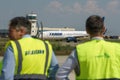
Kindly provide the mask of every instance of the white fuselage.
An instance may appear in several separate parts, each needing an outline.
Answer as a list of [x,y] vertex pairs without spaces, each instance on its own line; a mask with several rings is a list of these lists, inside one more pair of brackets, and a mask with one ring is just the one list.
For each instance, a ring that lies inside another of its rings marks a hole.
[[[89,35],[85,32],[87,31],[44,31],[43,34],[43,38],[46,39],[57,39],[61,38],[74,37],[80,37],[83,36],[81,37],[87,36]],[[41,38],[41,35],[40,36]]]

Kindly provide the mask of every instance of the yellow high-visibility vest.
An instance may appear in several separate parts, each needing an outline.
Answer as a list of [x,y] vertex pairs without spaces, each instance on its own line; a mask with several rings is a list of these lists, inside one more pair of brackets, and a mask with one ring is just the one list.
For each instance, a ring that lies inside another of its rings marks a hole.
[[104,40],[92,40],[90,41],[89,41],[85,43],[77,45],[76,47],[78,59],[80,70],[80,75],[76,76],[76,80],[85,80],[89,79],[91,80],[104,79],[115,78],[119,78],[120,80],[120,45],[117,43],[108,42]]
[[45,42],[41,40],[29,37],[30,38],[23,38],[17,41],[11,41],[9,42],[11,45],[13,49],[14,54],[16,63],[16,67],[15,78],[23,78],[21,77],[25,78],[29,77],[34,78],[38,78],[38,80],[41,76],[44,80],[45,75],[47,78],[48,74],[48,70],[51,62],[52,54],[52,46],[48,43],[50,42]]

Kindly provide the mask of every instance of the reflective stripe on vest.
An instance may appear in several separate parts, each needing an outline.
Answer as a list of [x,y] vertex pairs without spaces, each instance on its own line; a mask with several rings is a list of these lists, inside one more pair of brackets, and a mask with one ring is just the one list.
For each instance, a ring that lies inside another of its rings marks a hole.
[[47,80],[47,77],[45,75],[41,74],[21,74],[23,75],[18,74],[20,75],[15,75],[14,78],[14,80]]
[[102,40],[93,40],[89,41],[85,43],[77,45],[76,49],[77,51],[78,60],[80,64],[79,63],[80,69],[80,75],[76,75],[76,80],[81,80],[85,79],[86,80],[88,79],[93,80],[103,79],[118,78],[119,80],[120,76],[120,45],[116,43],[109,42]]
[[18,41],[15,41],[17,47],[18,55],[18,65],[17,74],[20,74],[22,67],[22,60],[23,60],[21,47]]

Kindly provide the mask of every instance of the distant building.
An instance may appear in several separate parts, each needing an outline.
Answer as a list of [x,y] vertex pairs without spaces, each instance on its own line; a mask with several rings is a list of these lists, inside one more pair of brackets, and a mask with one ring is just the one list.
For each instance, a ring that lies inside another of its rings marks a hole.
[[6,29],[0,29],[0,37],[8,37],[8,30]]

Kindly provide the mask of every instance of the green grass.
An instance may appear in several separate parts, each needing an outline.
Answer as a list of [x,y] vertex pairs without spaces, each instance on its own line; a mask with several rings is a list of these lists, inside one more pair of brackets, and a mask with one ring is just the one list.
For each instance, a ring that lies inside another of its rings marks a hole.
[[68,44],[64,45],[60,42],[56,43],[52,43],[53,49],[56,55],[69,55],[72,50],[73,50],[75,46],[72,46]]
[[0,61],[0,74],[1,76],[2,65],[2,61]]

